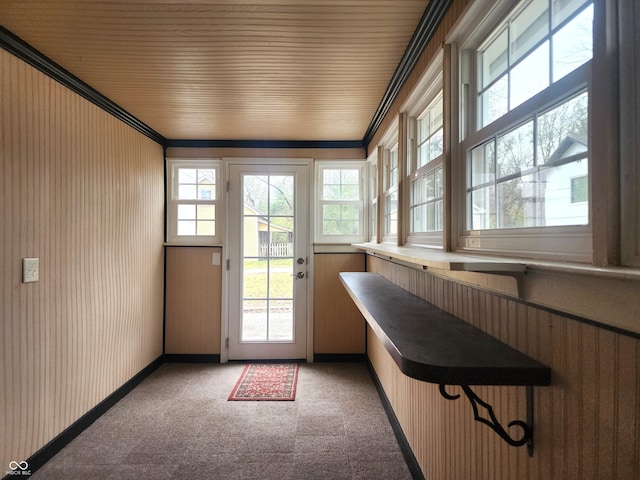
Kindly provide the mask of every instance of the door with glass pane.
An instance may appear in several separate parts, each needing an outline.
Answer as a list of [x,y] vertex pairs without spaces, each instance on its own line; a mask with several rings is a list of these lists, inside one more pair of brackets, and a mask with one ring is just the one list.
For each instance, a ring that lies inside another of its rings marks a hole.
[[308,218],[308,167],[304,165],[230,165],[229,170],[229,277],[229,289],[228,356],[229,360],[248,359],[306,359],[307,348]]

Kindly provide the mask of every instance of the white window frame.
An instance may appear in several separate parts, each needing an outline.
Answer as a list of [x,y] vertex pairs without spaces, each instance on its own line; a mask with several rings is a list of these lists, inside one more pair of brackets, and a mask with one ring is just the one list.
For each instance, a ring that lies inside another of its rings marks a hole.
[[[396,117],[383,136],[378,146],[378,178],[379,192],[377,197],[379,205],[378,209],[379,215],[377,219],[378,225],[378,231],[381,238],[377,240],[386,243],[390,243],[397,244],[400,233],[398,230],[401,224],[401,220],[399,216],[401,211],[402,193],[400,190],[401,174],[400,162],[404,161],[400,157],[399,144],[398,140],[399,120],[397,116]],[[397,228],[394,232],[387,229],[388,218],[391,214],[388,208],[389,201],[393,195],[397,195],[396,218],[396,224]],[[397,175],[395,185],[390,182],[392,170],[390,163],[390,152],[393,150],[398,151]]]
[[[399,186],[399,146],[397,143],[390,148],[383,149],[383,191],[381,196],[382,206],[382,217],[381,221],[383,242],[388,243],[390,242],[397,243],[399,233],[398,231],[400,223],[400,210],[401,194]],[[392,168],[391,161],[393,152],[395,152],[396,160],[395,168]],[[394,195],[396,199],[396,206],[394,211],[390,206]],[[395,214],[395,229],[392,228],[392,219]],[[395,170],[395,182],[392,182],[392,177]]]
[[[461,45],[457,61],[460,83],[451,87],[458,90],[461,101],[461,111],[453,113],[449,121],[459,123],[461,139],[457,157],[457,171],[467,172],[470,152],[473,148],[502,133],[507,132],[529,120],[531,116],[545,111],[583,90],[588,90],[590,117],[592,110],[591,74],[596,52],[594,47],[594,58],[484,127],[479,129],[478,73],[476,58],[476,49],[488,39],[503,21],[504,17],[514,11],[514,3],[504,0],[493,5],[492,10],[482,12],[483,21],[477,22],[479,11],[468,12],[475,18],[464,18],[471,32],[463,38],[452,38]],[[537,258],[547,258],[551,256],[556,259],[581,262],[591,262],[593,257],[592,224],[587,225],[476,230],[472,230],[467,227],[468,212],[466,182],[454,193],[460,200],[456,211],[457,249],[470,250],[496,254]],[[591,152],[594,138],[589,134],[589,149]],[[590,205],[595,200],[590,192]],[[597,28],[594,13],[594,33]],[[592,159],[590,154],[589,167],[590,172]],[[473,24],[479,26],[473,30]]]
[[443,132],[446,127],[447,118],[444,117],[443,60],[443,53],[439,52],[426,70],[401,109],[407,112],[409,125],[407,130],[408,138],[407,144],[408,148],[406,175],[407,186],[404,190],[404,206],[403,210],[406,214],[404,222],[407,227],[406,244],[409,245],[442,249],[443,245],[444,231],[446,227],[444,223],[444,186],[443,184],[442,211],[442,229],[438,230],[422,232],[416,232],[412,230],[413,221],[412,214],[414,181],[433,173],[437,168],[442,168],[444,181],[444,147],[442,154],[421,167],[418,166],[418,134],[417,127],[419,118],[424,115],[426,110],[438,96],[442,96],[443,114]]
[[367,158],[367,172],[368,200],[367,205],[369,210],[368,211],[367,225],[369,234],[369,241],[375,243],[377,242],[378,234],[378,208],[379,188],[378,151],[376,148],[373,153]]
[[[166,236],[168,244],[179,245],[222,245],[224,236],[224,208],[223,203],[225,182],[223,176],[222,161],[215,159],[167,159],[166,165],[167,171],[167,215]],[[182,200],[178,199],[178,171],[183,168],[189,168],[212,169],[216,171],[215,198],[211,199]],[[185,203],[200,205],[211,205],[215,207],[215,235],[178,235],[178,206]]]
[[[314,216],[316,220],[315,237],[315,243],[322,244],[348,244],[362,242],[366,240],[367,236],[368,202],[365,200],[368,198],[367,191],[367,162],[364,160],[354,160],[332,161],[318,160],[314,163],[316,168],[315,175],[316,184],[315,191],[315,199],[316,211]],[[323,207],[326,205],[353,205],[358,207],[359,235],[323,235]],[[330,199],[323,198],[323,172],[326,170],[358,170],[359,190],[359,196],[358,200]]]

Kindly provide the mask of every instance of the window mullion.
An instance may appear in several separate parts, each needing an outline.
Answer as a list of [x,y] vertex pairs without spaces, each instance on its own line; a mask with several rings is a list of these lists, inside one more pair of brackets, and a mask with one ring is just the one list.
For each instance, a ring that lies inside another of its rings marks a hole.
[[385,150],[383,146],[379,144],[377,153],[378,183],[377,208],[376,237],[377,243],[381,243],[383,238],[384,218],[383,214],[384,210],[383,205],[385,197],[384,192],[383,171],[385,163]]
[[[592,88],[596,94],[590,96],[590,118],[598,119],[597,135],[591,135],[590,158],[591,195],[590,204],[599,206],[591,209],[591,219],[593,227],[593,263],[598,266],[618,265],[621,259],[620,242],[621,207],[620,203],[620,142],[613,140],[620,138],[618,83],[610,79],[618,78],[619,67],[618,54],[618,22],[617,1],[595,1],[594,6],[594,31]],[[590,127],[594,132],[593,121]]]
[[396,235],[397,235],[397,244],[400,246],[405,244],[409,231],[409,193],[410,183],[406,180],[407,168],[409,137],[409,130],[408,115],[403,112],[399,114],[398,139],[398,190],[397,213],[398,223]]
[[620,0],[619,9],[630,13],[621,17],[619,39],[625,39],[620,42],[620,100],[620,128],[621,188],[620,196],[621,200],[621,215],[626,221],[621,222],[622,244],[622,261],[624,265],[640,267],[640,137],[637,133],[640,129],[640,118],[637,113],[640,109],[640,87],[637,82],[640,77],[640,64],[637,60],[640,56],[640,10],[635,0]]
[[[465,215],[465,205],[466,194],[464,189],[466,165],[459,145],[461,121],[461,101],[462,89],[460,84],[461,78],[461,63],[457,45],[449,43],[444,45],[443,72],[443,154],[441,158],[443,166],[443,179],[442,246],[444,251],[452,251],[457,249],[457,242]],[[458,172],[457,176],[452,174],[454,170]]]

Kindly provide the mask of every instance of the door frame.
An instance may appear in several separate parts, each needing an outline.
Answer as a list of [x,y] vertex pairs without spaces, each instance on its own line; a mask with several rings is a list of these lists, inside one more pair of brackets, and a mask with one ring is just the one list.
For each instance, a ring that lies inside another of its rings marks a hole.
[[[307,201],[308,207],[307,215],[308,233],[307,249],[309,258],[307,265],[308,272],[306,298],[306,361],[312,363],[314,354],[313,349],[313,290],[314,286],[313,277],[313,258],[314,218],[313,214],[315,210],[313,202],[314,198],[315,173],[314,162],[312,158],[262,158],[224,157],[222,160],[225,178],[225,185],[222,193],[224,198],[225,219],[229,219],[230,200],[229,183],[231,165],[250,166],[306,166],[308,170],[308,197]],[[222,311],[220,357],[220,363],[227,363],[229,359],[228,343],[230,322],[229,312],[230,296],[230,276],[228,266],[230,260],[229,247],[231,240],[231,230],[226,223],[225,227],[223,252],[224,262],[222,274]]]

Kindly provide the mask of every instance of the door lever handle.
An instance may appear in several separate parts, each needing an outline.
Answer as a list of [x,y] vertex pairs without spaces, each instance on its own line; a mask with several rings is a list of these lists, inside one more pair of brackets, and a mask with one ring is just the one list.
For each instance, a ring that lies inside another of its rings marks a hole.
[[305,273],[303,272],[298,272],[297,274],[293,274],[290,276],[295,277],[297,277],[299,279],[303,279],[305,277]]

